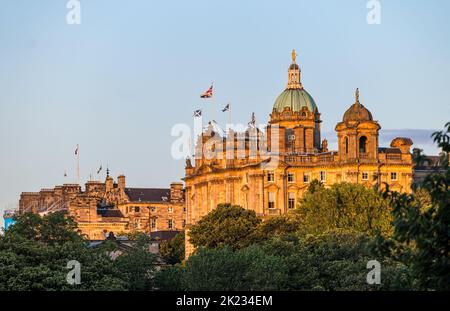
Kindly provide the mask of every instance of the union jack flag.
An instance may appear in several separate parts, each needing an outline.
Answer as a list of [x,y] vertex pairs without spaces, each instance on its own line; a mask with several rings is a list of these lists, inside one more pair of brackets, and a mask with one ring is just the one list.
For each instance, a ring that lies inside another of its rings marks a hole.
[[207,91],[200,95],[201,98],[211,98],[213,95],[213,85],[211,85]]

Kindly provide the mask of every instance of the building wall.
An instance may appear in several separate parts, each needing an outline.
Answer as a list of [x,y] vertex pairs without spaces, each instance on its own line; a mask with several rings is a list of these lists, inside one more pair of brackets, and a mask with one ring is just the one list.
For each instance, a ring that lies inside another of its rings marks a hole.
[[[182,183],[172,183],[170,190],[170,200],[166,201],[132,202],[125,193],[125,176],[119,175],[117,184],[109,175],[104,182],[90,181],[85,184],[85,191],[81,191],[81,187],[72,184],[57,186],[53,189],[43,189],[39,192],[25,192],[20,195],[19,212],[46,213],[61,210],[67,210],[69,215],[73,217],[78,225],[78,229],[90,239],[104,239],[107,233],[112,232],[116,235],[120,233],[142,232],[147,233],[164,230],[182,230],[186,224],[184,196],[184,188]],[[100,202],[105,205],[113,206],[122,213],[122,217],[102,217],[97,211],[97,206]]]

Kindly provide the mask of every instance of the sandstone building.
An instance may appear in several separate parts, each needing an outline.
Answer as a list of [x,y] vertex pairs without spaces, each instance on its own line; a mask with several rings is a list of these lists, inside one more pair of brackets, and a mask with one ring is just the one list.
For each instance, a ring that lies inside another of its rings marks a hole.
[[[199,136],[195,151],[195,164],[189,158],[186,163],[185,176],[185,193],[188,227],[194,224],[220,203],[232,203],[254,211],[263,218],[287,213],[294,208],[312,180],[317,179],[326,186],[340,182],[360,183],[369,187],[387,184],[395,191],[409,192],[412,179],[411,139],[399,137],[394,139],[389,147],[380,147],[378,141],[380,125],[373,117],[371,112],[361,103],[357,89],[354,102],[344,113],[342,119],[335,127],[338,139],[338,150],[328,150],[327,139],[321,139],[321,115],[313,98],[304,88],[301,81],[301,72],[293,50],[291,63],[288,69],[288,82],[286,88],[278,97],[273,105],[268,124],[264,130],[258,129],[252,121],[245,133],[237,133],[230,129],[227,133],[221,133],[210,123],[206,131]],[[186,234],[186,254],[189,255],[193,249]]]
[[78,184],[66,184],[50,189],[43,189],[39,192],[23,192],[20,197],[19,204],[19,213],[30,212],[43,214],[56,211],[65,211],[74,218],[78,225],[79,230],[91,240],[102,240],[112,231],[114,234],[136,232],[155,233],[163,231],[175,231],[182,230],[185,225],[184,191],[182,183],[171,183],[170,189],[152,188],[134,188],[126,187],[125,176],[119,175],[116,183],[108,173],[105,182],[95,181],[87,181],[84,192]]

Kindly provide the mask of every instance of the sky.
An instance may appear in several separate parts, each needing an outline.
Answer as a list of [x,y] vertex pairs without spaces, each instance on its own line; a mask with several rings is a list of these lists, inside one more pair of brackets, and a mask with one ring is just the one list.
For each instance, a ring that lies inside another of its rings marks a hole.
[[[231,102],[233,122],[247,124],[253,111],[258,123],[266,123],[276,97],[285,88],[292,49],[296,49],[304,87],[316,101],[323,120],[322,127],[325,137],[335,141],[334,127],[354,100],[355,88],[360,87],[360,99],[382,126],[381,143],[389,144],[387,133],[410,134],[417,145],[429,153],[438,152],[427,138],[433,130],[442,128],[450,118],[450,40],[449,1],[381,0],[381,24],[368,24],[367,0],[268,1],[264,0],[155,1],[145,0],[122,1],[108,0],[81,1],[81,25],[67,24],[67,0],[0,0],[0,209],[16,206],[21,191],[35,191],[75,180],[75,145],[80,145],[80,170],[83,183],[92,173],[95,178],[104,179],[107,165],[115,178],[119,173],[127,175],[127,185],[139,187],[165,187],[183,177],[184,160],[174,160],[171,155],[171,128],[178,123],[193,125],[192,112],[203,108],[205,119],[213,117],[223,124],[227,118],[219,109]],[[215,90],[214,104],[198,97],[213,81]],[[95,174],[101,164],[103,172]]]

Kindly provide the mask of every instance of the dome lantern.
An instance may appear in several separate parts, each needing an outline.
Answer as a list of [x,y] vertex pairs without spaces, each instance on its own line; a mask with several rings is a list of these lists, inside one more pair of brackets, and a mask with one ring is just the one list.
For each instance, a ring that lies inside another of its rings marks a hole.
[[294,49],[292,51],[292,63],[289,68],[288,71],[288,80],[287,89],[301,89],[303,88],[301,82],[301,72],[300,68],[297,64],[296,61],[296,57],[297,55]]
[[279,95],[274,104],[273,109],[280,113],[282,113],[287,106],[292,112],[299,112],[305,108],[314,115],[318,110],[314,100],[310,94],[303,88],[301,81],[301,71],[299,66],[296,62],[297,54],[293,49],[291,54],[292,62],[288,69],[288,82],[285,90]]

